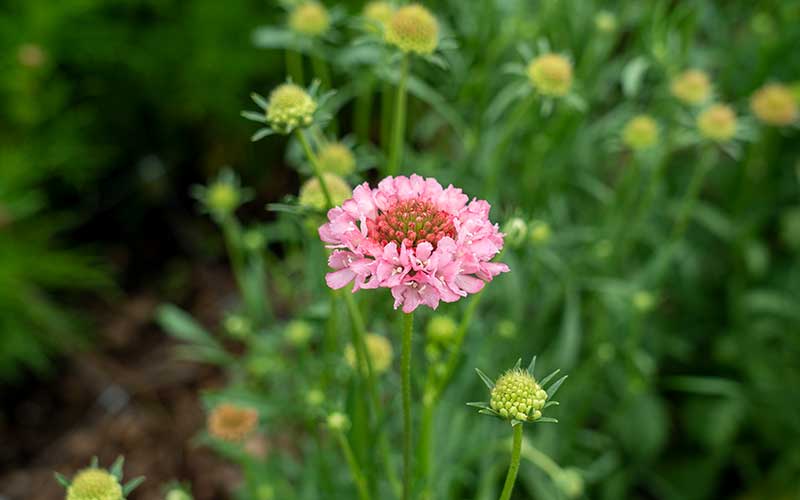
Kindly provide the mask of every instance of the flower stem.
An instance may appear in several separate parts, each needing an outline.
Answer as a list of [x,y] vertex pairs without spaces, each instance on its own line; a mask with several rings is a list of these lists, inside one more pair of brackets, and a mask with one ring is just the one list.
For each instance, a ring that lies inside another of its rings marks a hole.
[[297,129],[296,134],[312,167],[313,173],[319,182],[328,208],[332,208],[334,205],[329,191],[320,169],[318,159],[312,149],[305,135],[305,132],[301,129]]
[[401,370],[403,413],[403,433],[404,437],[403,446],[403,500],[409,500],[411,497],[411,484],[412,480],[411,459],[412,435],[411,402],[411,382],[410,378],[411,354],[411,344],[413,328],[413,313],[404,314],[404,323],[402,343]]
[[289,49],[285,50],[286,60],[286,66],[287,72],[290,76],[295,84],[303,87],[303,63],[302,56],[299,52]]
[[688,223],[703,184],[705,177],[710,169],[711,165],[709,162],[701,162],[694,170],[681,205],[676,222],[673,228],[672,237],[673,242],[681,238],[686,230]]
[[520,458],[522,439],[522,434],[523,424],[519,423],[513,427],[513,439],[511,461],[501,495],[499,500],[509,500],[513,489],[520,463]]
[[360,500],[368,500],[371,498],[365,477],[358,463],[351,447],[346,437],[342,431],[335,431],[336,437],[348,464],[352,476],[358,491],[359,497]]
[[410,60],[408,55],[404,55],[401,62],[400,74],[398,82],[395,102],[394,121],[392,132],[392,140],[390,150],[389,161],[387,171],[388,175],[394,175],[397,171],[402,158],[403,141],[406,124],[406,104],[407,98],[406,89],[409,71]]

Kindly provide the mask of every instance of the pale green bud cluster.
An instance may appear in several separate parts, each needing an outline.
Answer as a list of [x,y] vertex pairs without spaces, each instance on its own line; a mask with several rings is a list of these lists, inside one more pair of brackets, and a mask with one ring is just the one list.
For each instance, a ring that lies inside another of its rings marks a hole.
[[535,244],[543,244],[547,242],[550,238],[552,234],[551,228],[549,224],[543,221],[535,221],[531,223],[530,234],[531,241]]
[[337,175],[344,176],[348,175],[354,172],[356,165],[356,160],[352,152],[348,146],[339,142],[332,142],[324,145],[319,151],[318,158],[320,169],[324,172],[329,172]]
[[633,150],[643,150],[651,147],[657,143],[659,134],[658,126],[656,122],[652,117],[643,114],[635,117],[628,122],[623,130],[622,136],[623,142]]
[[[386,337],[375,334],[367,334],[365,341],[367,353],[374,373],[379,374],[385,373],[390,367],[394,356],[394,352],[391,343]],[[348,344],[345,348],[345,358],[349,366],[354,369],[356,366],[357,354],[352,344]]]
[[363,16],[367,19],[377,24],[383,28],[390,22],[395,11],[394,7],[389,2],[381,1],[372,1],[365,5],[363,12]]
[[292,83],[286,83],[279,86],[272,91],[269,97],[266,113],[266,120],[272,128],[283,133],[289,133],[296,128],[310,125],[313,121],[313,115],[317,108],[316,102],[302,87]]
[[639,311],[644,313],[652,310],[656,303],[656,299],[654,295],[649,292],[644,290],[640,290],[635,293],[632,298],[632,302],[635,308]]
[[180,488],[173,488],[167,492],[165,496],[165,500],[193,500],[193,497],[189,493],[184,490]]
[[326,32],[330,26],[330,17],[325,7],[321,4],[315,1],[307,1],[295,7],[290,14],[289,19],[289,27],[294,31],[303,35],[312,36],[319,36]]
[[[328,208],[324,193],[319,180],[316,176],[305,182],[300,190],[299,201],[301,205],[319,210],[324,210]],[[322,176],[331,197],[334,206],[340,205],[352,196],[352,191],[349,185],[341,177],[331,173],[323,173]]]
[[572,86],[573,74],[572,64],[569,59],[561,55],[553,53],[548,53],[542,55],[531,61],[527,69],[529,78],[534,86],[542,95],[558,97],[566,95]]
[[618,26],[618,24],[616,16],[610,12],[606,11],[599,11],[594,18],[594,22],[597,29],[602,32],[608,34],[615,32]]
[[547,394],[527,371],[520,369],[513,369],[500,376],[491,392],[491,398],[490,402],[491,408],[504,418],[525,421],[541,418],[543,408],[547,398]]
[[236,339],[244,339],[248,337],[253,333],[253,329],[251,321],[244,316],[236,314],[232,314],[223,319],[223,326],[227,334]]
[[310,339],[313,333],[313,328],[308,322],[301,320],[292,320],[287,325],[285,331],[286,338],[292,345],[299,346],[305,345]]
[[348,417],[344,414],[340,412],[335,412],[328,415],[327,420],[327,424],[330,429],[339,432],[344,432],[348,430],[350,426],[350,421]]
[[454,339],[458,329],[458,325],[452,317],[447,315],[435,314],[429,321],[427,328],[427,334],[430,341],[441,344],[448,344]]
[[432,54],[436,50],[439,40],[439,27],[436,19],[429,10],[418,4],[411,4],[402,7],[395,12],[386,27],[385,34],[386,42],[397,47],[402,51],[408,53],[416,53],[422,55]]
[[67,495],[66,500],[123,500],[123,490],[117,478],[106,470],[92,467],[82,470],[73,478],[72,482],[67,490]]
[[209,211],[221,214],[229,214],[235,210],[241,202],[240,193],[235,186],[227,182],[216,182],[208,187],[206,199],[206,203]]
[[524,243],[528,234],[528,225],[521,217],[513,217],[508,220],[503,229],[505,236],[505,242],[512,247],[518,246]]

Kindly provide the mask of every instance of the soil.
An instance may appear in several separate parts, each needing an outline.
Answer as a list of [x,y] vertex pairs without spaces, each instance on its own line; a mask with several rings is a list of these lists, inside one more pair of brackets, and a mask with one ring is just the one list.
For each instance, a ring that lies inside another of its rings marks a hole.
[[[57,471],[69,477],[89,464],[93,456],[97,456],[102,466],[109,466],[120,454],[125,457],[125,478],[146,476],[146,481],[128,498],[132,500],[163,499],[165,485],[173,481],[190,482],[196,500],[227,499],[241,479],[236,469],[193,441],[193,437],[204,426],[205,414],[198,396],[201,392],[224,384],[222,374],[211,367],[177,360],[173,353],[176,342],[165,335],[152,321],[154,312],[161,300],[153,294],[143,293],[130,297],[120,305],[104,308],[96,314],[100,324],[98,344],[92,350],[75,354],[61,364],[56,373],[44,380],[29,381],[0,395],[0,444],[0,500],[54,500],[64,498],[64,489],[54,480],[53,472]],[[204,324],[217,324],[220,306],[230,293],[230,279],[223,271],[192,271],[192,289],[199,290],[188,307]]]

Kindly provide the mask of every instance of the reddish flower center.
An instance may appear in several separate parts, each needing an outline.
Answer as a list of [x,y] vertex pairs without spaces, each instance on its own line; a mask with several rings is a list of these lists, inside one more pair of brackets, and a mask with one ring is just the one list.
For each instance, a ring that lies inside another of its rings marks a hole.
[[435,248],[439,241],[446,236],[454,238],[456,234],[452,216],[446,212],[437,208],[434,204],[428,201],[414,200],[405,200],[397,203],[387,210],[382,212],[373,220],[367,220],[368,236],[382,245],[392,242],[409,247],[416,247],[419,243],[426,241],[432,244]]

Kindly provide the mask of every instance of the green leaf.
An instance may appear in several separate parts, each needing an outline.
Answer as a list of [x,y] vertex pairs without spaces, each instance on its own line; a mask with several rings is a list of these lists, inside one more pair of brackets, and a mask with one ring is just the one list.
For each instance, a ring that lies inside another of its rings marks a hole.
[[517,370],[521,368],[522,358],[518,358],[518,359],[515,364],[513,368],[513,369]]
[[650,63],[643,57],[636,57],[629,62],[622,70],[621,75],[622,85],[625,96],[629,98],[635,96],[638,92]]
[[253,45],[259,48],[280,49],[280,48],[295,49],[296,39],[294,33],[285,29],[270,27],[261,27],[253,31],[251,38]]
[[557,369],[551,373],[539,382],[540,387],[545,387],[549,381],[553,378],[562,370],[558,369]]
[[115,461],[109,470],[109,471],[117,480],[121,482],[123,477],[124,456],[119,456]]
[[494,388],[494,382],[478,368],[475,368],[475,370],[486,386],[491,390]]
[[534,376],[535,367],[536,365],[537,357],[538,356],[534,355],[527,369],[529,375]]
[[156,315],[156,319],[160,326],[169,334],[179,339],[195,344],[218,347],[219,345],[209,332],[204,329],[200,324],[195,321],[193,317],[181,309],[173,305],[167,304],[158,308]]
[[543,409],[545,409],[552,406],[558,406],[561,404],[557,401],[553,400],[549,400],[544,404]]
[[255,142],[263,138],[276,133],[273,129],[264,127],[260,129],[254,133],[251,137],[251,142]]
[[565,380],[567,379],[568,375],[565,375],[559,379],[554,383],[552,385],[549,389],[546,389],[547,394],[548,392],[548,397],[553,397],[556,393]]
[[123,496],[126,496],[132,492],[136,488],[145,481],[145,476],[141,476],[133,479],[123,486]]
[[549,417],[541,417],[534,422],[538,423],[556,423],[560,422],[557,419]]
[[268,108],[268,102],[265,98],[258,94],[254,92],[250,94],[251,99],[260,107],[265,110]]
[[245,110],[240,112],[240,115],[244,118],[253,121],[261,123],[266,123],[266,118],[263,113],[254,112]]
[[466,405],[468,406],[485,409],[491,410],[489,403],[485,402],[467,402]]
[[64,476],[58,472],[54,472],[54,476],[56,480],[59,484],[65,488],[69,488],[70,484],[71,484],[69,480]]

